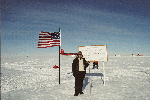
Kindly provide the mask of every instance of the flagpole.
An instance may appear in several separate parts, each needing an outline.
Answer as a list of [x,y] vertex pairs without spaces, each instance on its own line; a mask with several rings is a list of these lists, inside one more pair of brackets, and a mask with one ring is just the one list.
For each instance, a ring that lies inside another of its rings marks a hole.
[[59,85],[60,83],[60,45],[59,47]]
[[60,83],[60,52],[61,40],[61,31],[59,26],[60,37],[60,41],[59,50],[59,85]]

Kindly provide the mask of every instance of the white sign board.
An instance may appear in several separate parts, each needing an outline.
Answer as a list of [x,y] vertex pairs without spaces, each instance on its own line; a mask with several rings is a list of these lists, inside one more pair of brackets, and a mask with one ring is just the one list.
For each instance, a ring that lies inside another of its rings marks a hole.
[[107,45],[93,45],[91,46],[79,46],[79,51],[81,51],[83,55],[83,56],[86,60],[87,61],[108,61],[107,50]]

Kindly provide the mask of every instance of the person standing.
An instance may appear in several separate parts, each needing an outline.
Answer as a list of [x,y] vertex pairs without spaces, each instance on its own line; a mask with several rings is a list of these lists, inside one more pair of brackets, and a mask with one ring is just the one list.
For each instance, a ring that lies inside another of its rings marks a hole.
[[96,66],[98,70],[98,61],[94,61],[93,64],[93,68],[92,69],[96,68],[94,67]]
[[80,50],[77,54],[77,57],[73,60],[72,67],[73,76],[75,77],[75,92],[74,96],[78,96],[80,94],[78,93],[83,94],[85,94],[82,92],[83,82],[83,81],[85,77],[86,72],[86,68],[87,68],[89,64],[86,62],[85,57],[84,59],[82,53]]

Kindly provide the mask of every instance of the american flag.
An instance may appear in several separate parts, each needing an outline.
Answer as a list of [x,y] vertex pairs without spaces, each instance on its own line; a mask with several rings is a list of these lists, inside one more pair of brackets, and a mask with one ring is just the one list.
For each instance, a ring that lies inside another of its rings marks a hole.
[[39,39],[37,48],[44,48],[56,46],[61,46],[61,32],[56,32],[52,33],[46,32],[41,31],[39,35]]

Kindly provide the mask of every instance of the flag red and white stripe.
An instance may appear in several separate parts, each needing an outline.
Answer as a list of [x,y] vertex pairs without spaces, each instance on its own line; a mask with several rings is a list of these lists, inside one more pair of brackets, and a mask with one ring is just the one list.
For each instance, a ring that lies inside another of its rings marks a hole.
[[44,31],[40,32],[39,37],[38,45],[37,48],[44,48],[56,46],[61,46],[61,31],[59,32],[50,33],[48,32],[42,32]]

